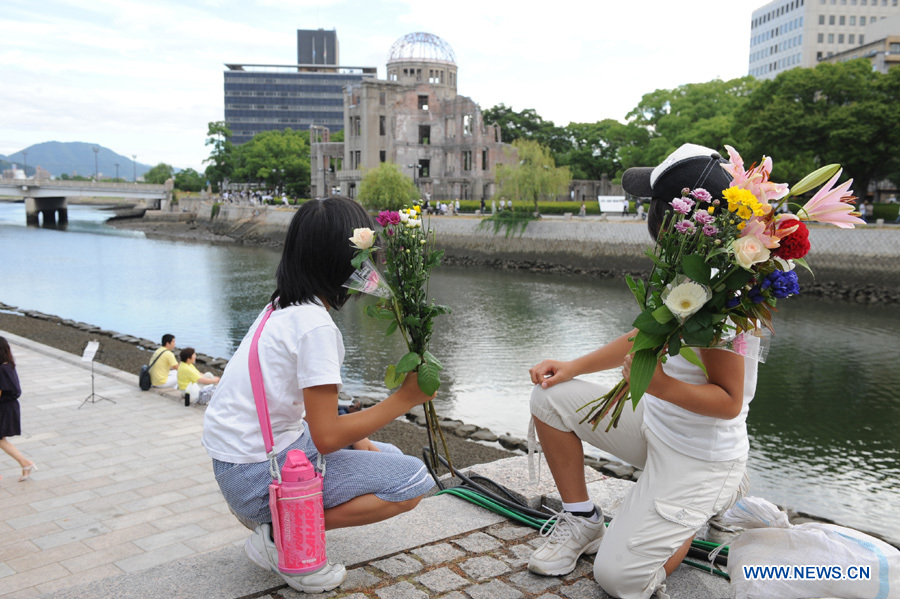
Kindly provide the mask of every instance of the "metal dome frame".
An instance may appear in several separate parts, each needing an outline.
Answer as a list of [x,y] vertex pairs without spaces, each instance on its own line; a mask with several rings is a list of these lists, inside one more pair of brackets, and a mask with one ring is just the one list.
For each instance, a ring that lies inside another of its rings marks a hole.
[[424,32],[415,32],[406,35],[394,42],[390,49],[387,64],[412,61],[419,62],[432,62],[456,65],[455,55],[451,46],[438,36]]

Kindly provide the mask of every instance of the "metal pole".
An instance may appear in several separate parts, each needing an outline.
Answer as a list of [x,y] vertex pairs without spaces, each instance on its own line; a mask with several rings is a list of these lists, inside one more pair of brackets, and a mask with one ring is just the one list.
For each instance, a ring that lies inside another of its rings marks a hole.
[[132,153],[133,163],[133,182],[137,183],[136,182],[136,155]]
[[27,154],[28,152],[23,150],[22,152],[23,156],[23,163],[24,161],[23,171],[25,172],[25,176],[27,179]]
[[98,156],[99,148],[97,147],[92,147],[93,151],[95,154],[95,178],[94,176],[95,181],[99,179],[98,170]]
[[119,176],[119,163],[115,163],[116,171],[116,181],[118,180]]

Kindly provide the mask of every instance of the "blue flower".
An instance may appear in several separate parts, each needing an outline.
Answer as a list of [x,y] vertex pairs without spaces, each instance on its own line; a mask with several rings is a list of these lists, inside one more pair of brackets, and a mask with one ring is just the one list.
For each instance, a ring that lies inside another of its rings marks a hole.
[[731,309],[736,307],[740,305],[741,299],[740,301],[740,296],[735,296],[733,297],[727,301],[725,305],[726,309]]
[[792,271],[785,272],[776,270],[767,276],[760,288],[764,290],[771,288],[772,295],[778,299],[782,299],[799,294],[800,290],[796,272]]
[[762,288],[758,285],[751,288],[748,293],[748,297],[752,302],[757,304],[762,302],[766,299],[762,292]]

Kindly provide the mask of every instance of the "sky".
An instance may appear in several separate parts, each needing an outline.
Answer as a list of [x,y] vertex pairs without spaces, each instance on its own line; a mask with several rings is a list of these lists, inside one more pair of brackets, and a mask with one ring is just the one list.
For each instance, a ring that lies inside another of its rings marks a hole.
[[622,121],[645,93],[691,83],[739,77],[747,74],[751,11],[767,3],[762,0],[559,0],[552,2],[529,3],[498,0],[190,0],[4,0],[0,20],[0,154],[8,155],[44,141],[77,141],[99,144],[151,166],[161,162],[202,171],[210,149],[205,145],[208,122],[224,119],[223,74],[226,63],[296,64],[296,29],[336,29],[342,65],[376,67],[382,80],[391,44],[410,32],[426,32],[439,36],[453,48],[458,66],[458,92],[475,100],[484,110],[502,102],[518,111],[530,108],[558,125],[611,118]]

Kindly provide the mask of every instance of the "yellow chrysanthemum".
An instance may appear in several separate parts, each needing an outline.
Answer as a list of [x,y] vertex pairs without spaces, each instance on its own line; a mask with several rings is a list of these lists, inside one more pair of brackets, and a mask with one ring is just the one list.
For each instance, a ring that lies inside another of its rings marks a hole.
[[752,215],[761,216],[765,213],[762,205],[754,195],[748,190],[736,187],[730,187],[723,192],[723,197],[727,200],[729,211],[736,214],[741,218],[745,220],[749,219]]
[[421,209],[419,205],[416,205],[414,208],[417,213],[420,213],[421,211]]

